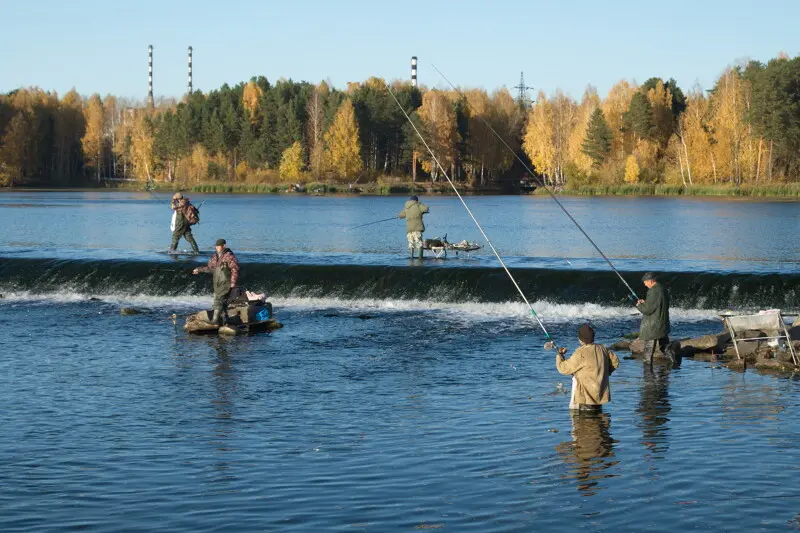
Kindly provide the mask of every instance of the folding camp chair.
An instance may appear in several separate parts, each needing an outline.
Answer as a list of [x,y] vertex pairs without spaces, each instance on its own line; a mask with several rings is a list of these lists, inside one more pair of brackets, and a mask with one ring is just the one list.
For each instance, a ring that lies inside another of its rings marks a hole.
[[[758,314],[746,315],[727,315],[723,316],[724,322],[733,342],[738,359],[741,359],[737,342],[746,341],[759,340],[786,339],[787,344],[793,360],[794,364],[798,366],[798,359],[796,354],[787,328],[780,310],[769,310],[767,311],[762,311]],[[749,330],[758,330],[766,333],[767,335],[759,337],[743,338],[737,337],[737,333],[740,335]],[[772,332],[776,333],[773,336],[768,334]]]

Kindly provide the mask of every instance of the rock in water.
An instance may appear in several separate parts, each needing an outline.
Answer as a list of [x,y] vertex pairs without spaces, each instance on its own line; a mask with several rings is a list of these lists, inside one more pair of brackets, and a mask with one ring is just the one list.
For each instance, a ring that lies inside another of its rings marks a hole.
[[120,309],[120,315],[135,315],[143,313],[141,311],[134,308],[126,307],[124,307]]
[[720,345],[724,344],[730,340],[730,335],[726,333],[721,333],[716,335],[711,334],[689,339],[684,339],[680,341],[680,347],[683,348],[691,347],[699,351],[712,349]]
[[609,346],[609,349],[613,351],[630,351],[631,347],[631,341],[619,341]]

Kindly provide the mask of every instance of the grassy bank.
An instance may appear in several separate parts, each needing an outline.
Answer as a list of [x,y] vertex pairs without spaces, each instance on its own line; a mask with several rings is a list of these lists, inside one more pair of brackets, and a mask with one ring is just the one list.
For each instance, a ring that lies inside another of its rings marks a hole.
[[[562,194],[588,196],[613,196],[617,195],[632,196],[700,196],[723,197],[800,197],[800,183],[784,184],[771,184],[749,185],[738,187],[727,185],[700,185],[690,186],[659,184],[629,184],[568,187],[562,191]],[[536,190],[537,194],[548,194],[543,190]]]
[[[329,194],[344,194],[382,196],[395,195],[453,195],[452,188],[446,183],[417,182],[403,181],[398,177],[382,181],[359,184],[351,188],[348,184],[317,182],[304,183],[302,191],[291,191],[289,184],[233,182],[207,182],[191,184],[156,182],[151,189],[160,192],[185,191],[190,193],[231,194],[280,194],[294,192],[314,195]],[[738,187],[727,185],[703,185],[689,186],[662,184],[630,184],[569,186],[558,190],[557,194],[581,196],[684,196],[707,197],[800,198],[800,183],[778,183],[772,184],[749,185]],[[116,182],[103,185],[90,185],[64,188],[71,189],[95,189],[100,188],[135,191],[144,191],[144,182]],[[492,195],[503,194],[502,190],[495,187],[477,188],[458,183],[459,193],[467,195]],[[548,195],[544,188],[539,188],[533,194]],[[40,189],[34,185],[23,188]],[[47,189],[55,188],[49,185]]]
[[[437,184],[432,186],[428,183],[399,183],[391,184],[369,183],[352,187],[346,184],[341,184],[318,182],[304,183],[302,191],[292,191],[290,184],[208,182],[188,185],[177,183],[156,182],[151,190],[159,192],[174,191],[178,190],[193,193],[279,194],[293,192],[298,192],[309,194],[395,195],[424,194],[434,195],[439,194],[452,194],[452,190],[448,184]],[[143,184],[131,182],[113,184],[113,188],[124,190],[143,190]],[[489,189],[481,190],[465,187],[459,187],[459,191],[466,194],[484,193],[489,194],[497,192]]]

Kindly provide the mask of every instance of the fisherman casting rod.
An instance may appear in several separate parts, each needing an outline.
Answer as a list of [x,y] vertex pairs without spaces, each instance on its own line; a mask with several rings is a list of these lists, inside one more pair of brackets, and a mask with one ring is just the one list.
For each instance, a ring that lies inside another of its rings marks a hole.
[[504,270],[519,293],[548,340],[545,344],[545,349],[551,349],[555,343],[513,276],[510,272],[489,238],[469,208],[436,156],[398,100],[388,84],[386,84],[387,90],[394,100],[418,136],[445,177],[473,221],[483,236]]
[[[634,301],[638,301],[639,297],[636,293],[622,276],[613,264],[589,235],[567,210],[557,198],[546,184],[541,180],[542,186],[566,215],[575,225],[608,264],[632,295]],[[533,177],[536,174],[530,168],[497,132],[480,114],[475,113],[481,120],[514,156]],[[431,65],[434,69],[464,100],[471,109],[475,111],[462,91],[454,86],[446,76],[434,65]]]

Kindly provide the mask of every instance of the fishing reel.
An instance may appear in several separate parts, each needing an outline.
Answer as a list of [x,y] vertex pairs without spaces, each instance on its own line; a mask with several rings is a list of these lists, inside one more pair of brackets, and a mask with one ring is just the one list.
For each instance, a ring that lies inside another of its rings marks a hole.
[[552,350],[556,350],[557,352],[561,352],[561,350],[567,351],[566,350],[566,349],[557,346],[554,341],[549,341],[544,344],[544,349],[548,351]]

